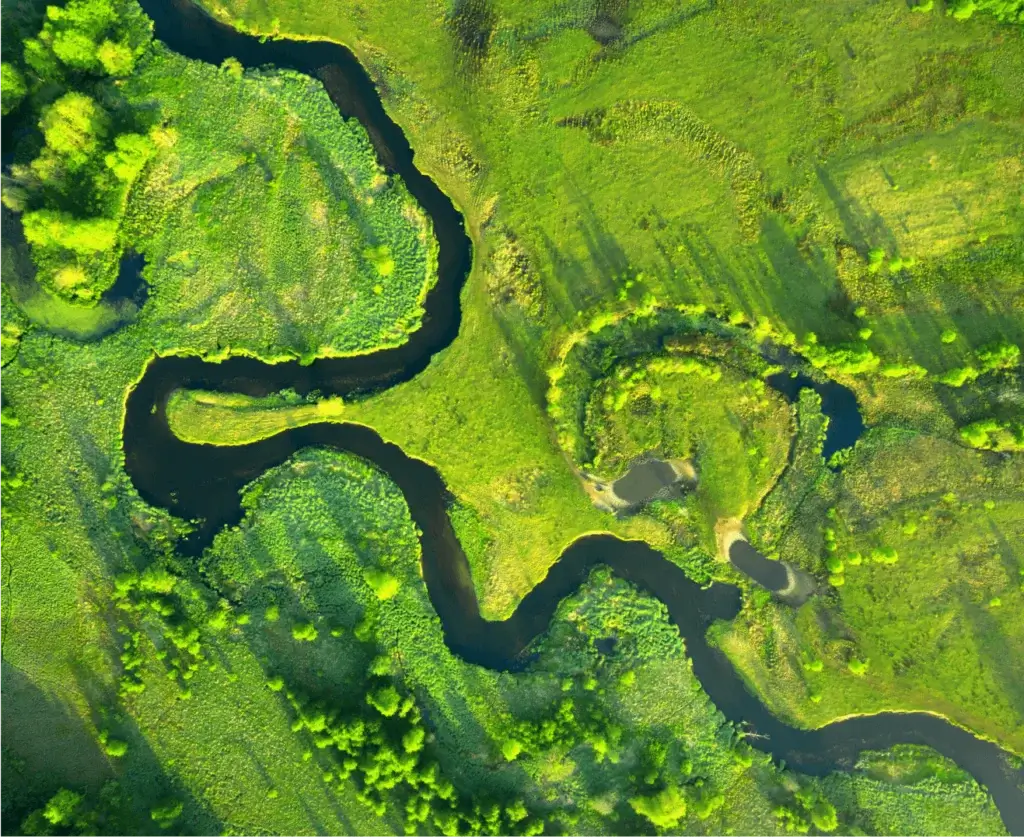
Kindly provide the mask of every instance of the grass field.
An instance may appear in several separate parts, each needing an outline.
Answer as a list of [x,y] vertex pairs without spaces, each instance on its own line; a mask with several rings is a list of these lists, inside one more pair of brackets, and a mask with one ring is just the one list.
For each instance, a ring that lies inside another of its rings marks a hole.
[[[520,2],[317,4],[302,0],[210,0],[212,12],[251,32],[337,39],[358,53],[427,172],[464,212],[476,251],[458,339],[412,381],[353,403],[180,392],[169,405],[174,430],[186,439],[235,445],[320,419],[361,421],[437,468],[458,501],[451,512],[486,616],[507,616],[575,537],[596,530],[647,540],[698,578],[727,577],[744,585],[745,611],[713,636],[772,709],[802,726],[886,708],[929,709],[1024,753],[1022,570],[1024,499],[1020,455],[972,450],[960,429],[992,418],[1011,429],[1024,423],[1020,360],[995,363],[992,345],[1024,345],[1023,31],[979,12],[965,21],[891,0],[876,3]],[[205,67],[152,47],[118,86],[128,108],[159,113],[162,143],[132,189],[118,235],[147,257],[145,306],[74,305],[40,288],[9,209],[3,209],[3,492],[4,830],[15,830],[64,786],[82,794],[73,829],[98,833],[393,833],[404,827],[400,795],[380,818],[306,731],[292,732],[296,699],[324,699],[350,720],[385,681],[414,700],[429,732],[423,750],[464,797],[526,803],[531,823],[576,833],[649,833],[656,806],[687,808],[667,829],[696,833],[780,833],[812,818],[845,833],[1004,833],[992,804],[970,779],[926,751],[865,754],[852,772],[812,781],[753,756],[700,690],[659,604],[600,574],[563,605],[531,673],[511,677],[468,666],[447,652],[417,573],[413,528],[397,490],[363,462],[305,451],[248,490],[246,521],[223,532],[198,564],[174,552],[183,523],[141,501],[123,470],[123,399],[155,352],[307,360],[395,345],[416,328],[437,267],[431,226],[400,183],[382,174],[361,128],[338,117],[318,83],[294,74]],[[855,391],[871,430],[836,473],[817,454],[822,419],[809,399],[795,415],[762,389],[754,348],[762,335],[786,344]],[[591,444],[612,477],[637,452],[696,457],[705,482],[686,503],[660,503],[621,521],[594,508],[581,486],[578,441]],[[796,611],[774,604],[714,559],[708,528],[722,515],[743,515],[755,544],[815,575],[827,590]],[[572,367],[579,349],[604,352],[603,328],[616,334],[596,368],[646,372],[617,411],[618,378],[587,380],[590,423],[552,414],[552,370]],[[712,315],[728,348],[706,360],[722,377],[660,376],[649,364],[679,354],[643,322],[666,311],[677,333]],[[582,710],[553,745],[505,758],[509,737],[528,745],[563,697],[563,681]],[[31,3],[4,4],[4,59],[40,26]],[[619,651],[606,658],[594,642],[616,631]]]
[[340,398],[326,399],[310,403],[299,397],[277,396],[258,398],[238,394],[189,390],[177,390],[172,395],[167,404],[168,422],[176,436],[186,441],[209,444],[243,444],[267,438],[292,427],[299,427],[313,423],[340,419],[344,412],[344,404]]
[[[486,613],[504,615],[541,575],[564,543],[566,510],[575,506],[591,528],[614,527],[585,510],[578,488],[552,456],[539,419],[526,420],[546,392],[546,371],[565,339],[600,310],[646,301],[696,303],[822,341],[861,339],[888,363],[918,363],[934,375],[972,362],[972,353],[998,335],[1021,341],[1020,179],[1011,176],[1020,154],[1020,107],[1007,95],[1024,68],[1020,34],[979,17],[962,25],[941,15],[911,15],[899,4],[805,10],[784,20],[754,3],[716,11],[697,6],[674,14],[653,4],[622,14],[620,42],[601,47],[588,32],[587,13],[563,13],[553,24],[538,8],[493,6],[488,52],[468,64],[452,31],[431,10],[395,8],[355,25],[342,11],[327,24],[306,6],[274,4],[280,31],[337,38],[356,48],[392,91],[386,103],[396,115],[430,112],[433,118],[403,120],[438,178],[464,204],[482,254],[466,298],[468,311],[460,342],[419,379],[347,412],[434,463],[487,534],[473,568]],[[793,689],[775,702],[814,724],[869,706],[933,706],[1015,743],[1021,718],[1018,702],[1001,698],[987,666],[966,676],[1005,707],[991,715],[977,707],[993,705],[955,684],[935,687],[949,670],[915,647],[918,635],[886,609],[897,603],[883,596],[871,611],[856,612],[850,630],[887,632],[898,647],[928,661],[927,673],[890,672],[890,687],[846,677],[843,686],[793,708]],[[963,424],[1010,405],[1019,379],[996,379],[968,394],[933,382],[849,377],[871,422],[913,426],[952,439]],[[823,532],[830,502],[826,492],[804,507],[805,519],[776,551],[827,578]],[[938,588],[943,572],[914,578],[922,599],[946,601],[956,625],[969,618],[964,601]],[[514,450],[520,467],[551,461],[535,491],[537,515],[522,507],[522,471],[504,462]],[[409,51],[387,36],[401,20],[419,15],[428,49]],[[976,558],[988,574],[1001,572],[1008,558],[987,539],[978,519]],[[977,629],[983,641],[1019,642],[1020,627],[998,620]],[[264,8],[242,5],[229,10],[246,27],[268,32]],[[820,607],[848,620],[852,583]],[[654,208],[620,212],[614,194],[641,194]],[[906,460],[889,448],[875,465],[894,475]],[[900,32],[901,51],[878,50],[886,26]],[[456,138],[474,164],[443,157]],[[784,197],[760,205],[749,184]],[[557,503],[560,538],[543,534]],[[639,84],[622,82],[641,65],[654,68]],[[705,50],[701,34],[721,55],[694,68]],[[741,216],[760,212],[757,235]],[[596,118],[563,124],[571,116],[604,111]],[[671,85],[677,74],[695,81],[681,90]],[[969,647],[960,644],[948,653],[966,660]],[[946,550],[953,574],[962,554]],[[625,424],[649,433],[652,425],[642,420]],[[631,91],[628,103],[614,98],[623,87]],[[877,270],[870,250],[886,254]],[[779,526],[790,526],[788,500]],[[748,25],[757,8],[760,29]]]

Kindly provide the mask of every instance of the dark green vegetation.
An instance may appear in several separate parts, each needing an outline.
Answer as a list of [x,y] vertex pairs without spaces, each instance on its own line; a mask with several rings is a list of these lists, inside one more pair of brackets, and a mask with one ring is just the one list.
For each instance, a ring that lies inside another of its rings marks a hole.
[[[477,246],[460,338],[421,377],[344,410],[438,467],[459,501],[452,515],[488,615],[508,614],[573,537],[601,528],[650,541],[694,576],[743,582],[745,611],[712,634],[774,711],[806,726],[884,708],[931,709],[1022,753],[1024,516],[1020,345],[1024,340],[1021,180],[1024,60],[1019,3],[704,3],[559,4],[512,2],[339,4],[235,1],[213,8],[247,30],[343,40],[366,62],[417,151],[416,163],[457,200]],[[764,761],[710,705],[660,604],[600,571],[562,607],[529,673],[500,676],[450,655],[418,575],[416,535],[397,490],[364,462],[308,450],[247,490],[247,517],[195,562],[174,548],[184,523],[140,500],[122,469],[123,398],[153,352],[312,358],[392,346],[414,328],[435,268],[430,225],[398,182],[385,180],[360,127],[340,120],[318,83],[292,73],[204,67],[154,45],[135,6],[78,0],[46,18],[28,5],[4,9],[3,109],[15,163],[7,175],[3,270],[3,605],[4,829],[43,832],[524,832],[569,833],[736,832],[1002,833],[986,794],[950,763],[913,748],[865,755],[851,772],[813,780]],[[833,473],[819,456],[823,421],[815,396],[789,411],[763,384],[762,341],[791,348],[806,369],[854,387],[872,429]],[[614,478],[635,454],[695,457],[698,491],[619,521],[592,506],[576,468]],[[337,404],[178,395],[181,435],[232,444],[331,413]],[[782,607],[716,560],[715,523],[740,516],[755,545],[815,575],[823,590],[798,611]],[[102,297],[128,248],[146,255],[147,303]]]

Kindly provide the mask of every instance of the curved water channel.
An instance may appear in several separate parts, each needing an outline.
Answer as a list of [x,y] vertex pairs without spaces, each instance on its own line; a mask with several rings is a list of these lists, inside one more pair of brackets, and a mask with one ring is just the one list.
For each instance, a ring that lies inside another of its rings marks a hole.
[[[570,545],[507,620],[496,622],[482,619],[465,557],[446,512],[452,498],[438,472],[360,424],[324,424],[292,429],[256,443],[231,448],[188,444],[171,434],[166,417],[166,402],[173,389],[188,387],[264,395],[286,388],[346,396],[385,388],[414,377],[457,336],[460,320],[460,292],[471,263],[471,247],[461,216],[446,195],[413,165],[413,153],[402,131],[387,116],[371,80],[352,53],[335,43],[280,40],[260,42],[213,20],[188,0],[141,0],[142,7],[154,21],[156,37],[184,56],[217,64],[233,56],[247,67],[272,66],[297,70],[320,78],[342,115],[362,121],[384,167],[403,178],[412,195],[432,218],[439,245],[439,280],[427,299],[423,326],[402,346],[359,357],[270,365],[245,357],[214,364],[195,358],[156,358],[128,397],[124,430],[125,467],[143,498],[180,516],[202,520],[182,549],[198,554],[221,527],[241,520],[239,489],[304,446],[328,446],[363,457],[385,472],[403,493],[421,535],[423,572],[429,596],[440,618],[448,647],[469,662],[496,669],[518,669],[526,665],[522,651],[548,626],[559,602],[578,588],[593,566],[603,564],[664,602],[684,638],[696,677],[724,716],[751,733],[750,744],[801,771],[817,775],[852,768],[861,749],[883,749],[898,743],[926,744],[954,760],[990,790],[1010,833],[1024,833],[1024,796],[1021,771],[1011,769],[998,746],[926,713],[885,713],[838,721],[817,730],[798,730],[775,717],[747,688],[725,656],[707,644],[705,633],[712,620],[733,618],[741,606],[739,589],[721,583],[702,590],[676,566],[646,544],[603,535],[583,538]],[[854,417],[839,403],[833,418],[833,450],[852,444],[863,425],[853,401]],[[831,399],[844,400],[845,394],[820,391],[828,414]]]

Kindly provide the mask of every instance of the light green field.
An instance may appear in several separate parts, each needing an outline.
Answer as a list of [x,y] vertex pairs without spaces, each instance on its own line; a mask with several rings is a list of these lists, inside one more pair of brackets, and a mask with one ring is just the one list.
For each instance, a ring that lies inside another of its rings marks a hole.
[[339,420],[345,411],[341,398],[329,398],[312,403],[281,397],[256,398],[239,394],[190,390],[176,390],[167,403],[168,423],[175,435],[185,441],[203,444],[245,444],[267,438],[287,429],[324,421]]

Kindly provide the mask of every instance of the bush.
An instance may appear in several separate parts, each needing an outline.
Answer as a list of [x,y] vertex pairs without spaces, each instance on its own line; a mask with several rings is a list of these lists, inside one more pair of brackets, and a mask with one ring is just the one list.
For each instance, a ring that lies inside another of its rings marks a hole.
[[65,825],[71,822],[72,818],[84,799],[83,795],[67,789],[61,789],[49,800],[43,810],[43,817],[50,823],[55,826]]
[[880,547],[872,550],[870,556],[871,560],[875,563],[890,565],[894,564],[898,562],[898,553],[893,547]]
[[392,717],[398,712],[401,702],[401,698],[394,686],[388,685],[368,693],[366,697],[367,703],[374,708],[382,715],[386,717]]
[[117,758],[123,757],[128,752],[128,744],[123,741],[115,739],[108,739],[104,747],[106,753],[111,756]]
[[645,817],[656,827],[660,829],[672,829],[687,813],[687,803],[685,797],[678,787],[671,785],[651,796],[636,796],[628,800],[630,805],[638,814]]
[[299,622],[294,625],[292,629],[293,638],[298,641],[306,641],[311,642],[316,640],[318,636],[318,632],[315,626],[312,622]]
[[947,13],[956,19],[961,21],[969,19],[977,10],[992,15],[998,20],[1005,23],[1024,23],[1024,1],[1020,0],[951,0],[947,5]]
[[151,819],[164,829],[168,828],[178,820],[183,811],[183,803],[179,801],[169,800],[158,805],[151,809]]

